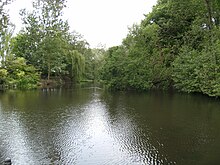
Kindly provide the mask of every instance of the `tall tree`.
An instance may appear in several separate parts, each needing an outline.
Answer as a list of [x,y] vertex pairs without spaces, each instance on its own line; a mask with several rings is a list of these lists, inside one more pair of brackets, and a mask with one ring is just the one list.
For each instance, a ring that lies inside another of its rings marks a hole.
[[[81,35],[75,32],[70,33],[69,30],[68,22],[63,20],[63,10],[65,7],[66,0],[37,0],[33,2],[34,9],[30,14],[25,10],[21,10],[22,19],[25,26],[23,30],[13,39],[13,52],[16,56],[20,57],[24,57],[27,61],[27,63],[34,65],[37,69],[41,71],[43,78],[47,78],[48,80],[53,76],[57,76],[61,78],[68,77],[72,79],[78,79],[75,81],[78,81],[82,74],[84,66],[84,58],[89,51],[89,44],[83,39]],[[74,60],[79,62],[73,63]],[[75,69],[74,71],[71,69]],[[77,52],[79,53],[72,53]]]
[[6,56],[9,54],[10,49],[9,45],[12,35],[12,34],[14,30],[14,26],[10,21],[8,13],[5,10],[5,6],[11,2],[13,0],[4,0],[0,2],[0,51],[1,63],[4,67],[5,63]]
[[29,13],[24,10],[21,13],[25,27],[19,36],[15,38],[15,42],[14,51],[17,56],[22,56],[27,59],[28,62],[32,64],[43,72],[43,74],[47,74],[47,78],[49,79],[52,72],[56,75],[60,73],[60,69],[63,68],[63,63],[65,56],[65,49],[67,49],[67,40],[69,27],[67,22],[62,20],[63,10],[65,6],[66,0],[38,0],[33,2],[34,11],[31,13]]

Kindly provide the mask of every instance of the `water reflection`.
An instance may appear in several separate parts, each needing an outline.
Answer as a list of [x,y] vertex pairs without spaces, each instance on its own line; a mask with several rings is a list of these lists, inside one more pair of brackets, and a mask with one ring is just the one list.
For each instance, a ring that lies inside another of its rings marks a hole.
[[22,164],[22,162],[26,162],[29,159],[33,160],[32,162],[28,161],[31,163],[33,163],[35,162],[31,154],[31,148],[27,142],[27,137],[25,133],[26,131],[22,124],[22,122],[20,122],[20,116],[16,113],[8,114],[10,113],[3,114],[1,110],[0,113],[0,125],[5,127],[0,127],[0,145],[1,157],[5,157],[3,158],[9,157],[13,159],[14,160],[16,160]]
[[219,101],[200,96],[183,95],[177,94],[147,93],[107,93],[98,88],[86,88],[67,90],[49,90],[24,92],[14,91],[0,94],[0,163],[7,157],[10,157],[15,165],[35,164],[75,164],[80,165],[89,164],[99,165],[126,164],[130,165],[155,164],[217,164],[220,160],[218,156],[220,152],[219,132],[220,120]]
[[[121,123],[121,125],[115,127],[122,127],[125,120],[120,118],[120,115],[124,118],[127,114],[132,126],[128,126],[130,131],[132,127],[136,126],[135,130],[130,137],[130,141],[136,137],[135,143],[127,142],[121,144],[126,145],[132,144],[129,147],[129,151],[139,152],[139,156],[144,163],[149,164],[211,164],[219,162],[217,156],[219,152],[216,148],[214,149],[209,145],[215,143],[219,146],[218,140],[219,134],[215,134],[218,126],[212,124],[213,120],[212,115],[218,118],[220,117],[220,112],[218,111],[219,103],[218,101],[212,100],[205,97],[184,95],[172,95],[152,93],[146,94],[135,93],[131,94],[127,93],[121,93],[121,95],[116,94],[106,99],[109,104],[109,109],[112,110],[111,114],[118,117],[116,124]],[[210,154],[205,150],[209,150],[213,154],[210,160]],[[123,114],[115,114],[120,112]],[[150,155],[146,154],[150,151]],[[123,142],[124,138],[121,138]]]
[[[96,165],[100,164],[123,164],[125,156],[120,151],[120,147],[110,135],[108,131],[108,127],[106,115],[106,111],[105,104],[102,103],[99,97],[99,93],[94,92],[92,95],[92,99],[87,103],[78,108],[78,110],[74,109],[74,107],[70,107],[70,115],[65,124],[56,141],[58,142],[58,146],[61,150],[62,156],[60,156],[64,158],[61,162],[61,164],[92,164]],[[69,155],[66,160],[66,156]]]
[[167,159],[165,155],[160,154],[158,148],[164,145],[159,143],[157,145],[153,144],[152,140],[152,133],[148,124],[139,125],[138,116],[136,109],[138,107],[129,106],[132,102],[132,100],[123,100],[129,96],[125,93],[121,93],[121,95],[115,94],[117,95],[105,96],[104,98],[108,104],[109,116],[108,123],[109,121],[109,128],[108,128],[111,132],[111,134],[114,138],[120,145],[121,151],[127,153],[127,157],[124,159],[128,159],[130,163],[135,164],[174,164],[176,163]]
[[[77,91],[71,91],[64,94],[59,91],[43,91],[23,92],[13,91],[8,93],[1,96],[1,109],[0,114],[2,118],[0,128],[1,132],[1,147],[3,155],[1,155],[1,160],[4,160],[4,158],[9,157],[13,160],[14,164],[50,164],[56,162],[60,159],[59,151],[54,144],[53,138],[56,137],[60,127],[60,123],[69,115],[64,111],[63,113],[63,107],[73,105],[78,106],[76,105],[82,104],[83,99],[79,98],[87,98],[83,93],[82,95]],[[6,112],[6,115],[2,114]]]

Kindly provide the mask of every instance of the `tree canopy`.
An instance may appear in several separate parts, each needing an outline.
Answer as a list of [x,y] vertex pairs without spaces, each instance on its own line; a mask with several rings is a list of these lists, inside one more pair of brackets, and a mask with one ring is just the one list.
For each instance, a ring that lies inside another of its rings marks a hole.
[[[18,34],[12,37],[12,24],[10,24],[10,20],[8,15],[4,8],[8,1],[3,2],[0,7],[1,15],[0,19],[1,27],[0,31],[1,37],[0,43],[1,49],[1,67],[0,73],[2,76],[0,84],[10,86],[9,79],[8,77],[14,73],[13,69],[17,70],[17,67],[8,66],[17,60],[20,65],[24,67],[22,71],[29,67],[32,67],[32,73],[34,77],[36,77],[35,72],[37,73],[39,82],[41,77],[41,79],[54,80],[74,82],[78,82],[83,79],[89,79],[93,73],[89,68],[85,66],[85,62],[89,65],[93,62],[89,56],[94,56],[88,44],[78,32],[70,32],[68,22],[63,19],[63,11],[66,6],[66,0],[35,0],[33,3],[33,11],[29,12],[25,9],[20,11],[24,27]],[[13,81],[14,86],[19,86],[17,81]],[[14,80],[19,77],[13,76]],[[36,85],[36,81],[34,81]]]
[[125,90],[131,89],[136,90],[167,89],[174,89],[185,92],[197,92],[212,96],[220,96],[220,27],[220,0],[158,0],[152,10],[141,22],[130,27],[127,36],[120,45],[112,47],[107,50],[102,47],[94,49],[89,48],[89,44],[80,34],[75,31],[71,32],[67,21],[62,18],[63,10],[66,6],[66,0],[35,0],[33,3],[33,11],[28,13],[25,9],[20,11],[24,27],[17,35],[13,36],[14,25],[10,22],[10,18],[4,8],[11,0],[4,0],[0,5],[0,54],[1,58],[0,75],[0,84],[8,86],[19,86],[23,88],[28,88],[35,87],[39,82],[41,78],[49,81],[54,79],[62,81],[77,82],[84,80],[101,81],[110,89]]
[[219,87],[220,81],[219,72],[220,74],[219,65],[219,31],[220,1],[216,0],[158,0],[151,13],[147,14],[140,24],[132,26],[127,36],[123,41],[122,45],[115,47],[109,49],[100,73],[103,81],[112,89],[126,89],[147,90],[156,88],[165,89],[173,88],[185,92],[200,92],[212,96],[220,96]]

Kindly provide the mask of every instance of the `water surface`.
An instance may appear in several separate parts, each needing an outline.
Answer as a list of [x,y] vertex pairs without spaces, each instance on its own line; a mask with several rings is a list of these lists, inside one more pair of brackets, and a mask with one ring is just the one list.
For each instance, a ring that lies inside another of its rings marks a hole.
[[158,92],[143,93],[127,92],[106,92],[99,88],[94,88],[82,87],[71,89],[59,89],[28,91],[9,91],[0,93],[0,163],[8,157],[11,158],[14,165],[47,165],[51,164],[64,165],[138,165],[153,164],[158,165],[162,164],[199,165],[216,165],[220,163],[220,101],[203,96],[180,94],[174,93],[170,94]]

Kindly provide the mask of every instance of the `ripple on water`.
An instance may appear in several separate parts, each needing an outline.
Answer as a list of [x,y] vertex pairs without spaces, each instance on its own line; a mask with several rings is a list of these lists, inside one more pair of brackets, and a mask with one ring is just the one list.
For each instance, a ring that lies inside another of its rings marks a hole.
[[[79,165],[89,164],[94,165],[125,165],[133,165],[154,164],[158,165],[169,164],[176,164],[183,162],[191,162],[195,164],[207,155],[210,155],[219,160],[217,153],[219,152],[218,140],[219,130],[217,126],[219,122],[219,110],[214,110],[207,119],[207,115],[202,113],[209,113],[209,110],[198,110],[195,114],[191,114],[191,111],[195,111],[195,106],[189,111],[180,109],[174,110],[174,102],[169,102],[172,98],[167,99],[168,103],[164,104],[163,98],[150,97],[142,97],[135,95],[129,96],[118,93],[110,96],[110,99],[100,97],[100,90],[91,90],[89,89],[85,91],[76,91],[68,92],[68,94],[58,94],[57,99],[55,92],[51,95],[37,96],[31,98],[27,97],[18,97],[12,100],[10,96],[2,101],[6,101],[4,106],[0,104],[0,161],[9,156],[16,165],[25,165],[27,161],[30,164],[65,164],[70,165],[74,164]],[[184,98],[181,97],[177,104],[183,103]],[[36,102],[39,106],[30,106],[29,101],[33,104]],[[149,111],[146,107],[155,109]],[[166,109],[166,107],[172,107],[173,109]],[[178,160],[178,163],[170,160]],[[212,154],[207,154],[210,150]],[[203,104],[204,108],[207,105]],[[157,105],[155,107],[150,105]],[[195,118],[192,116],[199,116]]]

